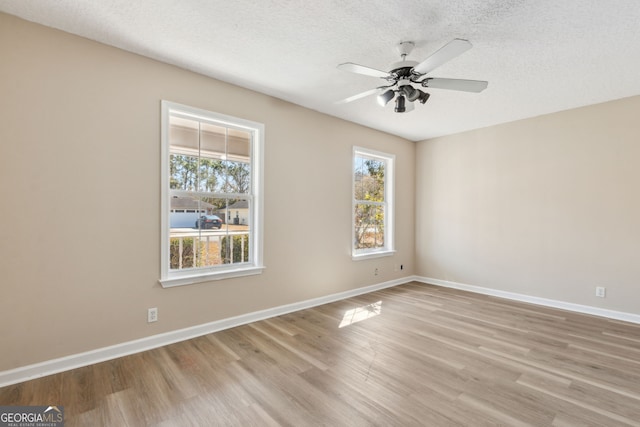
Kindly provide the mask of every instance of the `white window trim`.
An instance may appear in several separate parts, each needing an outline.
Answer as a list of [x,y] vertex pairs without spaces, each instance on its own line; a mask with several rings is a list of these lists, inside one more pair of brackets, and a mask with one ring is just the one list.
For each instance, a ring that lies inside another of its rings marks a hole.
[[[381,152],[362,147],[354,146],[353,148],[351,161],[352,191],[352,210],[351,219],[352,229],[351,234],[352,260],[356,261],[395,255],[395,155]],[[355,247],[355,210],[356,206],[355,191],[355,183],[354,162],[357,155],[382,160],[386,162],[385,177],[385,202],[386,206],[385,213],[385,246],[381,248],[370,248],[357,250]]]
[[[263,182],[264,170],[264,124],[208,111],[180,104],[162,100],[161,107],[161,269],[159,282],[164,288],[259,274],[266,268],[263,264],[263,202],[264,186]],[[169,271],[169,233],[170,198],[169,185],[170,180],[169,171],[169,152],[170,148],[168,126],[170,113],[175,110],[183,114],[191,115],[198,119],[211,120],[236,128],[245,129],[253,133],[254,139],[251,149],[251,161],[252,171],[251,176],[253,193],[251,197],[252,210],[250,211],[253,243],[250,249],[252,262],[240,266],[231,264],[227,267],[217,267],[210,269],[187,269],[179,271]]]

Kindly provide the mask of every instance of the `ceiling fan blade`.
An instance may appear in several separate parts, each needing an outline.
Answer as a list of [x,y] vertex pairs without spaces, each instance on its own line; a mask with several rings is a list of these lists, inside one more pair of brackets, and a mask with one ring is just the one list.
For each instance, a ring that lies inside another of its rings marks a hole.
[[442,78],[428,78],[421,81],[422,85],[425,87],[433,88],[454,90],[479,93],[488,87],[488,81],[456,79]]
[[385,78],[389,77],[389,73],[387,72],[368,67],[357,64],[351,63],[342,63],[337,66],[337,68],[345,71],[376,77]]
[[424,61],[414,67],[413,71],[419,74],[426,74],[432,71],[436,68],[461,54],[470,49],[472,45],[469,41],[461,39],[454,39],[434,53]]
[[337,104],[344,104],[369,96],[379,92],[379,88],[375,88],[346,98],[342,100],[335,102]]

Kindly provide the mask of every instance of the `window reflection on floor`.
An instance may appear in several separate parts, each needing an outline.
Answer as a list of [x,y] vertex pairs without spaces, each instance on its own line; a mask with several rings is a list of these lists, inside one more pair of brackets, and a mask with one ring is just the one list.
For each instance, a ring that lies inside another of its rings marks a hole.
[[339,326],[341,328],[370,318],[381,314],[382,302],[383,301],[379,301],[365,306],[359,307],[346,311],[344,316]]

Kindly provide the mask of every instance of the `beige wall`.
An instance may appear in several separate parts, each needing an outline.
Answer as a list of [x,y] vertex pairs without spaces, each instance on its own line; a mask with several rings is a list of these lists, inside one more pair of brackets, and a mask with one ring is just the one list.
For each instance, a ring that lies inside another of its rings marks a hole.
[[[417,145],[416,254],[417,273],[421,276],[632,313],[640,315],[640,97],[634,97],[422,142]],[[606,286],[606,299],[595,298],[595,286]]]
[[[0,281],[0,371],[246,313],[413,275],[414,271],[414,143],[321,114],[279,100],[81,38],[0,14],[0,197]],[[160,99],[168,100],[265,123],[265,274],[164,290],[158,283],[160,244]],[[355,262],[351,260],[351,157],[353,144],[397,155],[397,254],[393,257]],[[159,322],[146,324],[147,307],[159,307]],[[394,272],[394,263],[404,263],[405,271]],[[381,268],[379,277],[372,274],[375,267]]]

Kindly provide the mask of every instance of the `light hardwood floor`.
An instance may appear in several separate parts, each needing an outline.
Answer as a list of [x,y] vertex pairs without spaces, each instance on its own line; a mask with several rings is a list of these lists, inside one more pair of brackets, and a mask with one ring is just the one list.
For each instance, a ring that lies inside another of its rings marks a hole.
[[262,426],[454,426],[640,426],[640,325],[620,322],[422,284],[411,283],[212,334],[173,345],[0,389],[0,405],[64,405],[67,426],[211,426],[215,425]]

